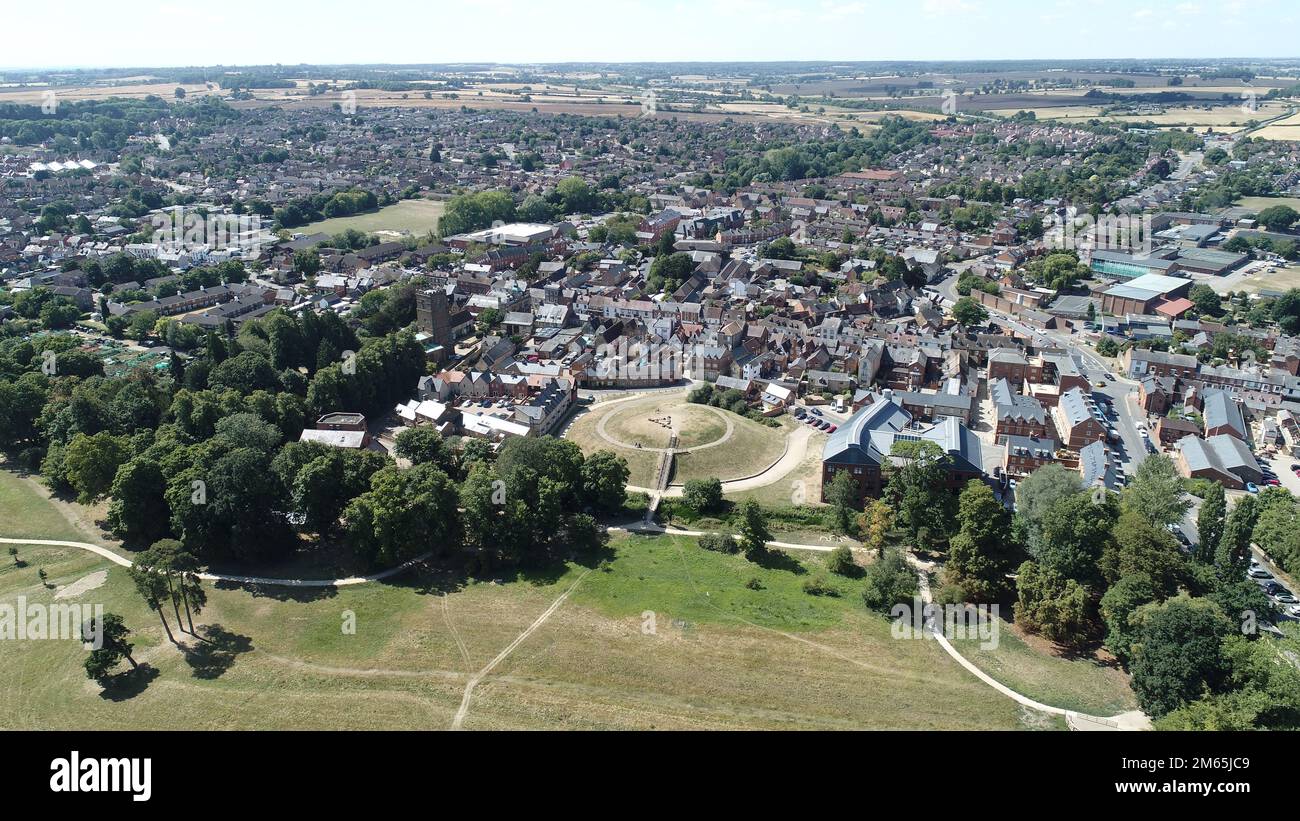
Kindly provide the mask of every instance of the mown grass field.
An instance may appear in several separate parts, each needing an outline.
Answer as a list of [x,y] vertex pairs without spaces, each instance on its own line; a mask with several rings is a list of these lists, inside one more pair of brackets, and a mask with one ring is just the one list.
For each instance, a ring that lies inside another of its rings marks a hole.
[[294,230],[307,234],[323,232],[333,235],[351,229],[367,233],[385,231],[411,234],[418,237],[437,229],[437,224],[447,205],[442,201],[423,199],[407,199],[371,212],[323,220],[307,224]]
[[765,507],[776,508],[798,504],[816,504],[820,502],[822,486],[822,455],[827,435],[815,431],[808,444],[807,452],[796,468],[780,480],[758,488],[727,493],[727,498],[739,502],[752,497]]
[[[1275,197],[1259,196],[1257,197],[1244,197],[1236,201],[1234,205],[1240,207],[1250,209],[1257,212],[1271,207],[1284,205],[1300,211],[1300,197]],[[1300,122],[1295,126],[1300,130]],[[1300,140],[1300,133],[1295,137]]]
[[[708,407],[681,402],[680,398],[674,397],[662,401],[625,403],[611,410],[605,429],[611,436],[623,443],[640,443],[646,447],[668,447],[673,432],[678,434],[679,447],[692,447],[710,443],[722,438],[726,430],[725,418]],[[671,427],[662,423],[671,418]]]
[[714,447],[687,451],[677,455],[672,482],[683,483],[692,479],[717,478],[725,481],[750,476],[763,470],[782,456],[791,424],[783,419],[781,427],[773,428],[734,414],[728,414],[733,426],[732,437],[724,444]]

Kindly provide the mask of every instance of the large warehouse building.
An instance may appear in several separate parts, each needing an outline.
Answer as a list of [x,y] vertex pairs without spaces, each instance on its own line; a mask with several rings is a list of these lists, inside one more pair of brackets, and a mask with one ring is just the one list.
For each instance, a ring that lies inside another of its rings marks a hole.
[[1152,314],[1159,305],[1187,297],[1193,284],[1191,280],[1156,274],[1146,274],[1128,281],[1113,286],[1101,292],[1101,306],[1104,313],[1119,316],[1130,314]]

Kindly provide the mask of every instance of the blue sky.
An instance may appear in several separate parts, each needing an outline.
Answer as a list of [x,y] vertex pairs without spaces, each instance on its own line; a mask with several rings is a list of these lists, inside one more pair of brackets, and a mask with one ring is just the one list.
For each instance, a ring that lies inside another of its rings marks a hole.
[[291,0],[223,0],[215,2],[69,0],[55,4],[18,0],[8,3],[1,65],[9,67],[333,63],[800,60],[935,60],[1157,57],[1300,57],[1300,4],[1294,0],[1086,0],[688,0],[388,0],[295,2]]

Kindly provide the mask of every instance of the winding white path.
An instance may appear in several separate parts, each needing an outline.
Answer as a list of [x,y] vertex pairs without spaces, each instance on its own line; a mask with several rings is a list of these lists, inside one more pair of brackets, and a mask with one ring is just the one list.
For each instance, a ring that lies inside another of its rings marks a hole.
[[[725,423],[725,431],[719,438],[706,443],[690,447],[663,448],[644,446],[638,447],[634,444],[624,442],[608,432],[606,426],[612,415],[618,411],[605,412],[597,422],[597,432],[600,437],[614,446],[629,450],[656,453],[703,450],[724,444],[730,440],[734,434],[735,425],[728,412],[709,405],[699,405],[694,407],[706,408],[716,414]],[[612,400],[605,404],[612,404],[645,397],[636,396],[625,399]]]
[[[1142,730],[1151,728],[1150,720],[1140,711],[1131,711],[1107,718],[1095,716],[1045,704],[1030,698],[1010,688],[993,678],[967,659],[953,646],[935,621],[933,614],[929,614],[925,620],[925,628],[947,653],[960,665],[989,686],[1022,705],[1044,713],[1063,716],[1071,730]],[[927,605],[933,601],[926,570],[929,569],[912,555],[907,553],[908,561],[917,569],[921,598]]]
[[[1149,718],[1137,710],[1108,717],[1099,717],[1042,703],[1011,689],[986,673],[958,652],[931,617],[926,620],[926,628],[948,655],[984,683],[1023,706],[1048,714],[1063,716],[1072,730],[1144,730],[1152,728]],[[430,554],[424,554],[395,567],[374,574],[329,580],[284,579],[204,573],[198,574],[203,580],[292,587],[328,587],[349,586],[382,580],[404,571]],[[564,602],[591,570],[586,570],[523,632],[469,680],[452,724],[453,729],[460,728],[468,709],[476,685],[541,626]],[[84,542],[0,537],[0,544],[58,546],[84,549],[123,567],[132,567],[131,561],[104,547]],[[639,522],[607,529],[612,532],[676,535],[694,537],[705,535],[703,531],[668,529]],[[921,598],[926,604],[931,603],[932,596],[926,571],[931,568],[908,553],[908,560],[917,569]],[[788,543],[772,541],[767,545],[778,548],[822,552],[833,551],[837,546]]]
[[[202,580],[246,584],[309,588],[342,587],[382,580],[398,574],[433,554],[425,553],[395,567],[369,575],[330,579],[290,579],[210,573],[205,572],[197,574]],[[85,542],[16,538],[0,538],[0,544],[56,546],[79,548],[100,556],[119,566],[129,568],[134,565],[130,560],[104,547]]]
[[[761,488],[777,483],[796,470],[806,457],[815,431],[808,427],[801,427],[787,434],[787,446],[781,457],[759,473],[748,477],[721,481],[723,493],[739,492]],[[665,497],[681,497],[684,493],[684,486],[680,484],[671,484],[661,495]],[[653,489],[628,484],[627,490],[631,492],[654,493]]]

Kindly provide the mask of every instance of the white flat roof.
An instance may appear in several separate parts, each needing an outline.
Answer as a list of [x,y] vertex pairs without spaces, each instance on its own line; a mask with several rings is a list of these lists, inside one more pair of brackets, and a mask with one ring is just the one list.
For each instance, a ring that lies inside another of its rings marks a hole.
[[1145,274],[1122,283],[1118,287],[1124,287],[1147,291],[1162,295],[1189,284],[1189,279],[1155,274]]
[[328,430],[305,429],[302,433],[299,441],[305,442],[310,441],[318,442],[335,447],[359,449],[364,445],[365,431]]

